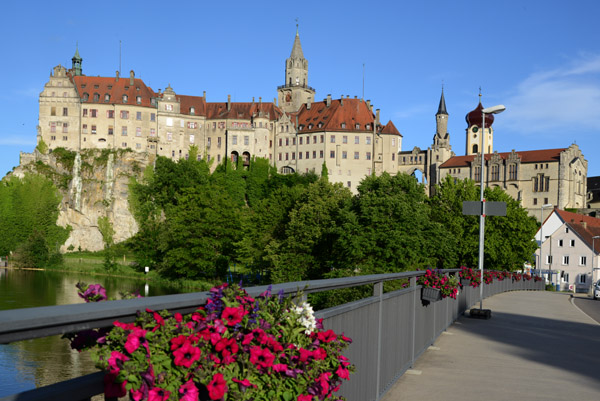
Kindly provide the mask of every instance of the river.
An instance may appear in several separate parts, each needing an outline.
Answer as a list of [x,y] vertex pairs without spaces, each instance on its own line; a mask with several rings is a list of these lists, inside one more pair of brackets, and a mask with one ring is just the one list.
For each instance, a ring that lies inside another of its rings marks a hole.
[[[177,293],[176,289],[150,284],[140,280],[82,274],[10,269],[0,268],[0,310],[78,303],[84,302],[77,294],[76,284],[81,281],[89,284],[98,283],[106,288],[108,297],[118,298],[120,292],[133,292],[137,290],[144,296],[153,296]],[[23,341],[0,346],[0,398],[5,396],[80,376],[97,371],[87,354],[71,350],[68,341],[56,336]]]

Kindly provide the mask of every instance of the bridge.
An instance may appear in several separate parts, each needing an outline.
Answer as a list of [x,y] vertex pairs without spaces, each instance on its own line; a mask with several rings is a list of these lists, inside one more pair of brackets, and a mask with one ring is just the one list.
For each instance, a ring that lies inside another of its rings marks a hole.
[[[369,285],[373,287],[373,295],[367,298],[317,312],[317,317],[323,317],[325,327],[344,333],[354,341],[345,353],[356,366],[356,372],[340,391],[349,401],[424,399],[436,398],[469,400],[483,398],[474,396],[479,393],[487,399],[553,399],[553,394],[546,398],[546,391],[574,395],[573,386],[583,388],[580,393],[596,399],[600,385],[591,373],[598,364],[600,327],[586,320],[569,302],[568,296],[540,291],[544,289],[543,282],[502,280],[484,286],[485,306],[493,310],[492,320],[467,319],[462,314],[479,301],[479,290],[465,285],[457,300],[445,299],[425,306],[420,299],[421,287],[416,284],[417,276],[424,275],[423,271],[279,284],[273,286],[273,291],[291,295],[302,289],[307,293]],[[0,311],[0,344],[109,325],[115,320],[132,321],[137,311],[147,308],[185,313],[204,303],[207,293],[195,293],[96,303]],[[0,401],[19,400],[59,400],[72,401],[87,400],[102,392],[102,372],[2,398]],[[387,293],[383,292],[383,282],[410,279],[410,287]],[[491,398],[490,393],[500,388],[519,391],[521,396]],[[264,291],[266,286],[246,288],[249,294],[255,296]],[[548,386],[553,379],[563,376],[563,380]],[[448,274],[457,274],[459,270],[444,270]],[[594,348],[584,352],[591,344]]]

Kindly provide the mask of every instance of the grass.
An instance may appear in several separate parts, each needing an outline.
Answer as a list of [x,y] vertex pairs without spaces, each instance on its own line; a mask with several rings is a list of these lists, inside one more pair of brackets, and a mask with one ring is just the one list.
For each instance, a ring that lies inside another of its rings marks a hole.
[[151,271],[147,274],[137,269],[133,255],[123,250],[117,250],[116,265],[111,271],[107,271],[104,265],[104,251],[94,252],[85,251],[68,253],[63,255],[63,263],[59,266],[46,269],[48,270],[70,272],[79,272],[88,274],[132,278],[150,281],[179,289],[184,292],[197,291],[207,291],[217,283],[200,280],[192,280],[183,278],[174,280],[165,278],[160,276],[157,271]]

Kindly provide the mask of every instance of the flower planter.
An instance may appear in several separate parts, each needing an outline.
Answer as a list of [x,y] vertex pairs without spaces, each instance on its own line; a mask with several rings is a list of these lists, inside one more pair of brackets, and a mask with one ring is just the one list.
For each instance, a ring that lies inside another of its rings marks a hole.
[[427,287],[423,287],[422,289],[421,300],[427,302],[436,302],[441,300],[442,296],[441,297],[441,292],[439,289],[435,288]]

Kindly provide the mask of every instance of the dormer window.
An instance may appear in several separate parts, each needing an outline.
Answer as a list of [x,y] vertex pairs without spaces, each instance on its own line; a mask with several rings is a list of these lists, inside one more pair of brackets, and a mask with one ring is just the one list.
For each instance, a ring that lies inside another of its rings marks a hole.
[[304,126],[303,125],[299,125],[298,130],[301,131],[302,130]]
[[105,94],[104,100],[105,102],[109,102],[110,100],[110,96],[107,92],[107,94]]
[[86,84],[82,84],[81,87],[82,89],[86,88]]
[[312,129],[313,128],[313,124],[309,124],[308,127],[308,129]]
[[94,85],[94,89],[98,89],[99,87],[99,85]]
[[140,87],[136,87],[136,91],[140,91]]
[[355,128],[358,129],[360,129],[360,124],[356,123],[358,124],[355,124]]
[[190,109],[190,114],[193,115],[195,114],[195,109],[196,108],[192,107]]
[[137,104],[141,104],[142,100],[141,96],[137,96],[136,98],[136,102]]
[[370,124],[366,124],[365,128],[367,129],[365,130],[369,130],[370,128]]
[[111,90],[112,89],[112,85],[108,85],[108,90]]
[[323,127],[323,123],[321,122],[319,122],[318,125],[319,128]]
[[122,99],[123,101],[123,103],[127,103],[128,101],[128,97],[127,95],[123,95]]
[[83,96],[83,101],[86,102],[87,102],[89,98],[89,94],[88,93],[84,93]]
[[346,123],[341,123],[341,128],[344,129],[346,128]]
[[94,93],[93,97],[93,101],[96,102],[100,101],[99,100],[99,95],[98,93]]

